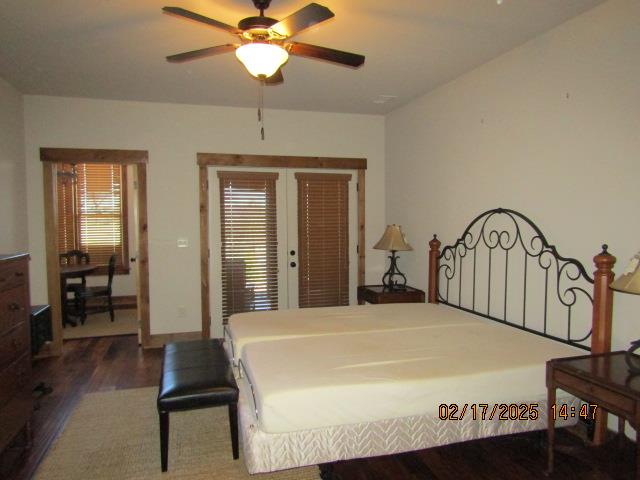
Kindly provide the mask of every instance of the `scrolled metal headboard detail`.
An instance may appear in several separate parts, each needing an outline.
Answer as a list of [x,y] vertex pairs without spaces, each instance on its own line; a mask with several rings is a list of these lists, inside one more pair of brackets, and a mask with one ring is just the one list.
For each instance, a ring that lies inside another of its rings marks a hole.
[[[435,235],[430,245],[429,303],[441,303],[533,333],[587,350],[595,327],[600,338],[602,327],[608,332],[610,346],[610,320],[611,301],[604,303],[609,312],[608,326],[596,324],[596,311],[601,310],[602,290],[607,296],[607,279],[612,279],[612,268],[616,258],[608,254],[606,244],[596,260],[597,266],[596,277],[602,277],[598,283],[587,272],[582,263],[575,259],[561,256],[540,230],[529,218],[513,210],[498,208],[483,213],[474,219],[455,243],[439,250],[440,242]],[[593,313],[593,322],[584,315],[574,315],[588,310]],[[601,272],[598,257],[603,262]]]

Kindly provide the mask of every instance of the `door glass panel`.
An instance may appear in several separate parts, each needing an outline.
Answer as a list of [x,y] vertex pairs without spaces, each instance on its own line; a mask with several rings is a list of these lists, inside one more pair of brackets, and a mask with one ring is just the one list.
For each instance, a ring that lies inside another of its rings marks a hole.
[[278,309],[278,256],[276,188],[277,173],[255,172],[219,171],[221,260],[222,318],[225,324],[231,314],[256,310],[271,310]]

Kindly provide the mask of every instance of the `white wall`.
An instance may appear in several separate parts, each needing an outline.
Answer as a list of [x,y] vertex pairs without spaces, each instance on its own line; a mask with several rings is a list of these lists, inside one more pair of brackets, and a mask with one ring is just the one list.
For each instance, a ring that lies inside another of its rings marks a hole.
[[[619,263],[616,269],[619,273],[640,246],[640,222],[638,194],[640,171],[640,2],[634,0],[611,0],[395,111],[387,116],[386,143],[387,222],[401,223],[416,251],[403,254],[400,267],[408,272],[409,283],[426,288],[428,241],[435,232],[445,244],[451,244],[477,214],[495,207],[513,208],[529,216],[565,256],[575,256],[593,272],[592,258],[606,241]],[[640,337],[640,298],[632,295],[615,294],[613,348],[627,348],[630,340]]]
[[[384,229],[384,117],[374,116],[266,110],[266,141],[259,141],[255,109],[111,101],[35,96],[25,96],[25,128],[28,183],[29,247],[32,254],[32,298],[38,302],[46,301],[46,287],[42,169],[39,158],[39,147],[141,149],[149,151],[148,180],[148,204],[151,322],[151,334],[192,331],[200,330],[199,196],[196,152],[296,155],[338,157],[363,157],[368,159],[366,217],[367,245],[372,245]],[[383,270],[383,257],[378,252],[367,249],[367,282],[376,282]],[[189,248],[177,248],[176,241],[180,236],[189,239]],[[187,306],[186,318],[177,320],[178,305]]]
[[25,167],[24,140],[23,98],[21,93],[0,77],[0,191],[2,195],[0,203],[0,253],[13,253],[21,251],[26,251],[28,247]]

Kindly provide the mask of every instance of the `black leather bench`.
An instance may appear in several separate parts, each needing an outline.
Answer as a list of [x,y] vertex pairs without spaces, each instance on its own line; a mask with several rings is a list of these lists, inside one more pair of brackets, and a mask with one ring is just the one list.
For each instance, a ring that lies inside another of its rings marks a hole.
[[238,389],[231,366],[226,356],[220,339],[211,339],[172,343],[165,345],[159,393],[157,403],[160,425],[161,457],[162,472],[166,472],[168,465],[169,413],[173,411],[182,411],[228,405],[233,457],[238,459],[238,435],[237,412]]

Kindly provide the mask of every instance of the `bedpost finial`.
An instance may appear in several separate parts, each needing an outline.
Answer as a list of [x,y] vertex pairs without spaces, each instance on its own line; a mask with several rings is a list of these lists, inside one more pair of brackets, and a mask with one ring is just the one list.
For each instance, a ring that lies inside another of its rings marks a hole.
[[434,234],[433,238],[429,243],[430,248],[432,251],[436,251],[439,250],[441,243],[437,238],[437,235]]
[[608,252],[608,245],[603,243],[602,248],[602,252],[595,256],[593,259],[598,271],[603,272],[610,272],[615,264],[616,262],[616,257],[612,255]]

